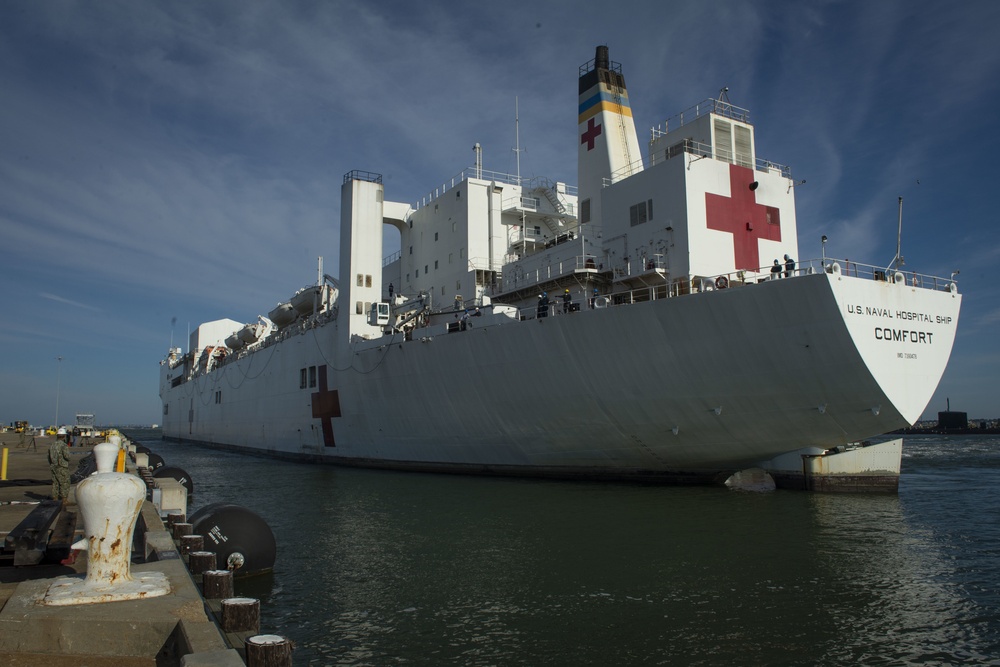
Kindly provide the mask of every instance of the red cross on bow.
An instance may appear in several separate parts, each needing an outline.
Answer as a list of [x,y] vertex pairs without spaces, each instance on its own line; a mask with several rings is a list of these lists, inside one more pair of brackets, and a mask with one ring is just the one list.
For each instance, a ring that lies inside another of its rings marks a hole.
[[341,410],[339,400],[339,392],[335,390],[329,390],[327,376],[328,365],[323,364],[318,368],[319,391],[311,394],[312,408],[312,418],[322,419],[322,429],[324,446],[335,447],[332,419],[341,417]]
[[596,139],[602,132],[602,126],[595,124],[594,118],[590,118],[588,121],[588,126],[581,139],[581,144],[586,143],[588,151],[593,149],[595,144]]
[[706,193],[706,216],[708,229],[728,232],[733,234],[735,269],[757,270],[761,267],[758,244],[759,239],[781,241],[779,208],[756,204],[755,191],[749,188],[754,181],[753,171],[749,168],[730,164],[730,182],[731,196],[727,197]]

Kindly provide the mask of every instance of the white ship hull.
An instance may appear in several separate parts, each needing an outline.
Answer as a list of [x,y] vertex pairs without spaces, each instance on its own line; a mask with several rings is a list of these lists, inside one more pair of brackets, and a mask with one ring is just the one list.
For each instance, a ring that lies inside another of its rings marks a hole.
[[[899,273],[900,258],[884,268],[817,260],[800,263],[791,169],[759,157],[749,112],[722,100],[707,100],[653,131],[648,154],[642,158],[621,67],[599,46],[594,59],[579,70],[578,187],[483,171],[478,143],[476,165],[414,204],[388,201],[379,173],[350,171],[342,184],[339,281],[317,270],[317,282],[290,299],[300,316],[229,352],[220,347],[240,322],[225,319],[203,324],[191,335],[189,352],[173,349],[161,366],[164,437],[285,457],[342,464],[456,472],[682,481],[716,479],[738,470],[760,467],[793,485],[810,486],[809,475],[822,477],[813,488],[896,486],[901,452],[899,443],[858,453],[851,444],[910,425],[922,415],[944,371],[954,342],[961,299],[951,280]],[[383,262],[383,230],[387,224],[399,230],[401,252]],[[204,349],[218,352],[202,364],[196,363]]]
[[[711,478],[805,448],[827,449],[907,426],[917,419],[931,397],[950,355],[960,303],[959,295],[825,273],[743,287],[524,321],[481,326],[404,342],[401,333],[389,345],[360,344],[347,359],[334,359],[335,323],[312,329],[229,364],[223,370],[170,388],[168,368],[163,373],[164,437],[263,452],[284,457],[382,467],[584,477]],[[323,418],[313,418],[313,389],[290,386],[301,368],[328,365],[328,390],[337,389],[341,416],[328,418],[334,445],[324,445]],[[924,342],[891,341],[893,330],[924,332]],[[918,313],[931,321],[901,320],[896,313]],[[206,400],[218,389],[227,395],[222,405]]]

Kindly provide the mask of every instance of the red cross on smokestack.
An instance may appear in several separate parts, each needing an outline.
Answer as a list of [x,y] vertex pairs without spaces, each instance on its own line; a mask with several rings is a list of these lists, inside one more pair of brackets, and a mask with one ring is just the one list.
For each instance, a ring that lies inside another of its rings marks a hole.
[[595,119],[591,118],[588,121],[588,125],[586,130],[583,134],[581,140],[581,144],[586,143],[588,151],[593,149],[595,144],[596,139],[602,132],[602,126],[598,124],[595,124]]

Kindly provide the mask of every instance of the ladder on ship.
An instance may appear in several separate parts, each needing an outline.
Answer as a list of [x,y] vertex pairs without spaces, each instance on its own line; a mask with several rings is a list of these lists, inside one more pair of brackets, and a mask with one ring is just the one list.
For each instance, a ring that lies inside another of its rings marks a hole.
[[553,188],[547,187],[543,187],[543,193],[546,198],[560,215],[566,212],[566,206],[560,199],[557,192]]
[[632,159],[630,154],[630,150],[624,112],[624,106],[620,87],[617,83],[611,82],[609,86],[612,92],[612,98],[616,108],[618,119],[618,127],[623,154],[625,160],[627,175],[632,175]]

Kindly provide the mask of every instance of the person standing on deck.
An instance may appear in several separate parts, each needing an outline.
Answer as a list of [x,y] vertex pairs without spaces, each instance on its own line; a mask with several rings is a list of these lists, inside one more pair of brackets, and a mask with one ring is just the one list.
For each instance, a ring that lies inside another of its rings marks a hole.
[[785,277],[790,277],[794,273],[795,267],[795,260],[791,258],[788,254],[784,254],[785,266]]
[[544,292],[538,296],[537,318],[543,318],[548,316],[549,301],[547,296],[547,292]]
[[70,485],[70,476],[69,469],[70,453],[66,443],[58,436],[49,448],[48,457],[52,479],[52,498],[66,504],[68,497]]

